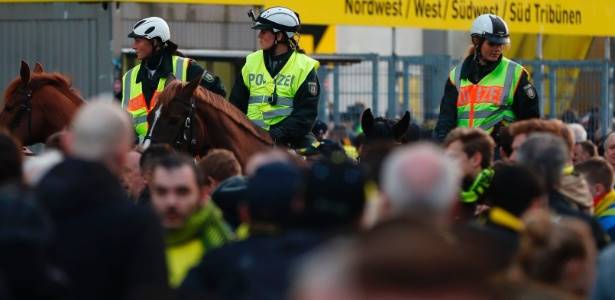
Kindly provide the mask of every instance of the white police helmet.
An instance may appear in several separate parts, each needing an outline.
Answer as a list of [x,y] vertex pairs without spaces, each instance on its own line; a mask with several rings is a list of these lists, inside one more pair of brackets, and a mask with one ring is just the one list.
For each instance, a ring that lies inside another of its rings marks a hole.
[[500,44],[510,44],[510,35],[508,27],[505,21],[501,17],[491,14],[483,14],[478,17],[474,20],[470,31],[472,37],[476,37],[487,40],[493,43]]
[[291,39],[299,29],[300,25],[300,20],[298,14],[287,8],[283,7],[272,7],[261,12],[258,17],[255,17],[252,11],[247,14],[253,19],[255,23],[252,29],[271,29],[275,32],[284,32]]
[[129,38],[137,38],[137,37],[149,39],[158,38],[164,43],[170,40],[170,32],[169,27],[165,20],[161,18],[157,17],[150,17],[141,20],[136,23],[133,27],[133,29],[128,35]]

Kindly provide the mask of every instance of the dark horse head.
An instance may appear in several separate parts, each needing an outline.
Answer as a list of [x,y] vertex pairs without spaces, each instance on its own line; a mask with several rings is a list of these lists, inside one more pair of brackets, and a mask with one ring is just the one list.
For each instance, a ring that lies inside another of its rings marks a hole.
[[6,127],[24,146],[43,142],[54,133],[62,130],[67,126],[80,105],[84,102],[78,93],[71,88],[70,81],[64,76],[58,73],[45,73],[41,64],[37,63],[32,73],[26,62],[21,62],[20,76],[9,84],[4,94],[4,103],[0,110],[0,127]]
[[194,156],[201,156],[207,153],[211,148],[220,148],[227,149],[234,153],[243,166],[252,154],[262,151],[273,145],[272,140],[266,132],[256,126],[239,110],[222,97],[199,86],[200,76],[187,83],[176,81],[170,82],[160,95],[157,106],[152,110],[148,116],[149,129],[148,136],[152,143],[166,143],[181,151],[186,152]]
[[166,143],[183,152],[194,154],[202,147],[202,140],[197,141],[197,136],[204,135],[204,128],[202,122],[196,118],[196,104],[193,95],[198,85],[198,81],[193,81],[186,85],[178,84],[180,82],[171,82],[160,95],[157,105],[148,116],[148,122],[150,126],[145,144],[149,138],[152,143]]
[[381,117],[374,118],[371,109],[367,108],[363,113],[361,119],[361,125],[367,142],[374,141],[390,141],[401,142],[410,125],[410,115],[408,111],[406,111],[402,118],[397,121],[392,120]]

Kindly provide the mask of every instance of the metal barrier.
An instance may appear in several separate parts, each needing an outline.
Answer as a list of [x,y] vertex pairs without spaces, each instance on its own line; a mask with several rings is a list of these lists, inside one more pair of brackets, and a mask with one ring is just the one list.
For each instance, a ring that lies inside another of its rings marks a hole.
[[[449,72],[459,62],[450,57],[442,55],[408,56],[379,56],[375,54],[354,55],[361,61],[355,64],[335,65],[325,65],[318,70],[322,88],[319,115],[319,119],[337,124],[357,125],[362,110],[369,107],[375,115],[393,118],[401,116],[406,110],[410,111],[415,122],[433,124],[437,118],[441,99]],[[531,74],[541,102],[541,116],[549,118],[559,118],[569,122],[575,121],[584,123],[592,135],[594,130],[602,136],[612,128],[613,120],[613,65],[606,61],[552,61],[527,60],[518,62],[524,65]]]
[[520,61],[533,75],[534,83],[541,98],[541,117],[558,118],[568,122],[579,122],[585,125],[590,136],[597,134],[602,137],[611,130],[613,123],[613,103],[612,83],[613,66],[609,61],[590,60],[586,61]]

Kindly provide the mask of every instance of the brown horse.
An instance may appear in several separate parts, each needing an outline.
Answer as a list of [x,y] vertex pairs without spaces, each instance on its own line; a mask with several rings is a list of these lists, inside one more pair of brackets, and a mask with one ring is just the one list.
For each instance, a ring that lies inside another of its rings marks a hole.
[[151,143],[166,143],[181,151],[197,156],[205,155],[212,148],[223,148],[232,151],[243,167],[253,154],[273,147],[273,142],[268,133],[255,125],[238,109],[222,97],[199,86],[200,76],[195,79],[188,84],[177,81],[171,82],[160,95],[158,103],[148,116],[150,127],[146,140],[150,139]]
[[70,81],[60,73],[45,73],[42,66],[37,63],[32,74],[28,65],[23,60],[21,64],[20,77],[12,81],[8,86],[4,95],[4,107],[0,107],[0,127],[6,127],[18,138],[23,145],[30,145],[45,142],[50,135],[63,129],[67,126],[80,105],[84,104],[83,98],[71,87]]

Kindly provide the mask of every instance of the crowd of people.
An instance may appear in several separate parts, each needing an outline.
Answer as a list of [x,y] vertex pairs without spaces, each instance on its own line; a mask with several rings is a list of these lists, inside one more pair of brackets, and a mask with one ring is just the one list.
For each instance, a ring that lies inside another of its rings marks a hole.
[[92,100],[79,111],[68,130],[52,136],[43,155],[23,156],[20,145],[6,132],[0,133],[0,299],[441,299],[458,298],[479,299],[609,299],[615,297],[609,278],[614,266],[611,239],[615,236],[614,133],[605,138],[603,159],[592,142],[584,140],[578,129],[556,120],[530,119],[513,123],[502,134],[498,143],[482,128],[454,128],[440,144],[422,141],[402,144],[387,139],[366,141],[360,147],[358,161],[348,156],[341,142],[319,125],[314,131],[323,139],[314,156],[304,158],[278,147],[256,155],[243,167],[229,150],[215,149],[197,160],[177,152],[169,145],[155,144],[145,149],[134,146],[134,130],[128,115],[114,101]]
[[[315,71],[319,63],[301,53],[294,37],[300,26],[299,15],[287,8],[273,7],[252,18],[258,31],[261,50],[249,55],[230,95],[230,101],[269,134],[276,146],[254,155],[243,166],[228,149],[212,149],[203,157],[190,157],[165,144],[134,145],[150,138],[148,117],[168,79],[188,80],[202,75],[201,86],[223,96],[226,92],[218,77],[178,53],[165,20],[153,16],[139,21],[130,33],[140,63],[125,74],[121,106],[110,99],[92,99],[80,109],[67,130],[52,135],[43,154],[25,157],[20,144],[6,131],[0,130],[0,299],[291,299],[296,300],[403,299],[615,299],[615,286],[609,283],[615,264],[615,246],[609,245],[615,237],[615,134],[606,135],[602,147],[595,146],[581,125],[537,118],[539,101],[526,69],[501,55],[510,40],[507,24],[495,15],[480,15],[472,25],[472,46],[466,59],[450,72],[433,138],[423,142],[415,124],[396,142],[387,131],[401,128],[378,127],[378,135],[354,139],[361,143],[352,145],[344,127],[327,128],[327,124],[315,122],[320,85]],[[310,149],[302,157],[285,146]]]

